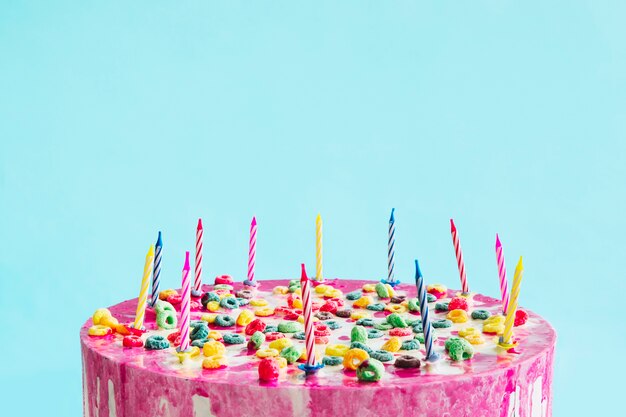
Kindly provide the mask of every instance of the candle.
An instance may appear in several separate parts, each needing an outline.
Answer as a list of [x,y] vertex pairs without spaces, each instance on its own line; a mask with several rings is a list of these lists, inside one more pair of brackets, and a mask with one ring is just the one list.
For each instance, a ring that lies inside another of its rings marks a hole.
[[151,297],[150,304],[153,308],[158,300],[160,280],[161,264],[162,243],[161,230],[158,233],[158,238],[155,247],[155,254],[153,270],[152,278]]
[[145,259],[145,262],[143,274],[136,312],[135,322],[133,327],[136,329],[142,329],[145,315],[145,311],[147,303],[148,292],[150,280],[150,275],[152,268],[154,257],[154,245],[151,245]]
[[507,314],[505,320],[505,326],[503,334],[500,339],[500,344],[506,346],[511,344],[513,329],[517,307],[518,307],[518,300],[520,291],[520,287],[523,276],[523,267],[522,258],[521,256],[516,267],[514,275]]
[[197,225],[196,238],[195,267],[194,269],[195,273],[195,278],[194,287],[191,293],[195,296],[198,297],[202,295],[201,289],[202,283],[202,260],[203,238],[203,230],[202,221],[200,218]]
[[323,281],[323,265],[322,242],[322,221],[321,216],[319,213],[316,218],[316,281]]
[[189,273],[190,269],[189,258],[189,251],[186,251],[185,256],[185,261],[182,274],[182,291],[180,327],[180,341],[179,351],[183,352],[188,350],[190,345],[189,333],[190,329],[190,284]]
[[253,217],[250,228],[249,249],[248,270],[246,283],[244,284],[253,286],[257,284],[254,282],[255,269],[256,247],[256,242],[257,226],[256,217]]
[[305,270],[305,265],[301,263],[301,288],[302,294],[303,312],[305,331],[305,344],[307,356],[307,366],[312,367],[316,366],[315,347],[315,339],[313,327],[312,310],[310,295],[310,283]]
[[395,274],[394,270],[395,264],[395,219],[394,214],[395,208],[392,209],[389,222],[388,243],[388,277],[387,281],[390,285],[394,285],[400,282],[395,282]]
[[415,261],[416,273],[415,277],[418,296],[420,307],[420,311],[422,319],[422,324],[426,353],[426,361],[432,361],[438,359],[438,355],[433,351],[433,332],[428,310],[426,286],[425,286],[424,281],[417,258]]
[[463,293],[469,293],[469,288],[466,275],[465,268],[462,251],[459,240],[456,227],[454,223],[453,219],[450,219],[451,227],[451,231],[454,248],[461,280],[462,290]]
[[498,271],[502,301],[502,309],[504,315],[507,315],[509,301],[508,286],[506,275],[506,269],[503,251],[501,243],[498,234],[496,234],[496,246],[495,246]]

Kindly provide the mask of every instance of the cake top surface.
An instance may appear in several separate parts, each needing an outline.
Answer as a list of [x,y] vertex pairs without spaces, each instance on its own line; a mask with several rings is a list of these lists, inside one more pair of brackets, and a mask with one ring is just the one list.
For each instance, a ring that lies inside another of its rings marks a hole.
[[[234,303],[216,301],[212,304],[198,298],[192,304],[191,319],[193,325],[208,329],[210,338],[203,329],[192,333],[196,347],[214,339],[223,339],[225,353],[216,369],[203,369],[204,351],[201,347],[199,355],[180,361],[175,349],[177,329],[159,329],[153,308],[146,309],[144,325],[146,330],[140,337],[144,344],[149,337],[160,336],[169,341],[169,347],[159,350],[150,350],[145,347],[123,347],[124,336],[114,331],[102,336],[89,335],[94,319],[89,319],[81,329],[81,340],[85,347],[110,360],[150,372],[175,377],[204,380],[212,383],[318,387],[363,386],[352,370],[345,369],[340,354],[351,345],[351,334],[356,326],[362,326],[367,335],[364,345],[372,351],[369,355],[384,362],[385,370],[380,381],[372,384],[378,386],[441,382],[472,375],[498,371],[534,358],[554,345],[557,336],[547,321],[528,310],[526,321],[521,315],[519,325],[513,329],[518,346],[507,351],[498,346],[498,320],[492,318],[501,315],[501,300],[478,294],[462,297],[455,291],[436,286],[429,288],[430,319],[434,322],[434,348],[441,358],[433,363],[424,362],[424,343],[419,341],[421,334],[421,318],[416,303],[416,289],[414,285],[400,284],[393,291],[393,297],[382,297],[374,290],[376,281],[334,279],[326,281],[312,290],[315,315],[320,319],[316,326],[316,357],[327,364],[316,373],[307,377],[296,365],[304,360],[281,368],[278,380],[270,383],[259,381],[259,351],[247,346],[251,337],[246,330],[247,325],[235,324],[243,311],[242,322],[259,319],[264,323],[266,340],[260,345],[261,355],[269,349],[275,337],[288,339],[285,343],[304,353],[303,326],[298,319],[301,312],[295,280],[261,280],[254,293],[242,292],[244,285],[238,282],[224,286],[203,285],[203,293],[240,300]],[[137,298],[109,307],[110,314],[122,324],[134,321]],[[474,354],[468,359],[456,357],[446,351],[446,340],[459,337],[470,342]],[[410,355],[420,360],[421,367],[406,369],[393,365],[401,355]],[[175,294],[167,299],[180,311]],[[336,315],[335,308],[341,311],[342,318]],[[446,311],[450,306],[457,307],[452,311]]]

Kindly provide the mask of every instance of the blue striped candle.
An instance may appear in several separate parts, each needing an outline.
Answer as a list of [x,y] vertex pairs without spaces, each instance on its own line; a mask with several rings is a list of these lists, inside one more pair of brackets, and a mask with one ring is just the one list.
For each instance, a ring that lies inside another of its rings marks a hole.
[[422,324],[426,353],[426,361],[434,361],[438,359],[438,355],[433,351],[433,332],[429,314],[427,296],[426,288],[422,274],[419,265],[417,258],[415,261],[416,272],[415,276],[418,296],[422,320]]
[[388,249],[388,275],[387,282],[391,285],[396,285],[397,283],[395,280],[395,273],[394,269],[395,265],[395,222],[394,213],[395,209],[392,208],[389,223]]
[[155,247],[155,256],[153,269],[152,282],[151,297],[150,304],[153,308],[158,300],[159,292],[161,265],[162,242],[161,231],[158,231],[158,238]]

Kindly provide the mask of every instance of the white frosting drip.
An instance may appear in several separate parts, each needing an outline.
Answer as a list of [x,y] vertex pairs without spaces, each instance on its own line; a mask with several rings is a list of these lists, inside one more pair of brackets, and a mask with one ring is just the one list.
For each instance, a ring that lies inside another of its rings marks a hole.
[[109,417],[116,417],[116,410],[115,393],[113,381],[109,378],[108,385],[108,401],[109,413]]
[[100,379],[101,378],[97,377],[97,381],[96,390],[97,391],[96,396],[95,413],[95,417],[99,417],[100,399]]
[[90,417],[89,395],[88,390],[86,371],[85,363],[83,358],[83,412],[83,416],[86,417]]
[[292,406],[292,411],[294,416],[303,417],[311,416],[310,415],[311,410],[308,405],[310,400],[309,390],[303,389],[289,389],[288,392],[291,400]]
[[197,395],[195,395],[192,397],[194,412],[194,417],[215,417],[211,410],[211,403],[209,398]]
[[159,403],[159,414],[155,417],[171,417],[170,405],[168,400],[164,397],[161,397]]
[[532,394],[530,397],[530,403],[531,417],[544,417],[542,410],[542,391],[543,383],[542,376],[539,376],[533,384],[532,389]]

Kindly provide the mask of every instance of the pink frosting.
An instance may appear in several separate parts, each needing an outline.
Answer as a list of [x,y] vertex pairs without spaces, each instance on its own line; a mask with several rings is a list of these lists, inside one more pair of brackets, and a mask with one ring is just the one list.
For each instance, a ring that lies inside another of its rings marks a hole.
[[[503,353],[499,355],[476,354],[472,360],[454,363],[444,356],[441,366],[457,368],[455,376],[438,373],[423,366],[417,370],[402,370],[386,364],[386,372],[391,376],[378,383],[362,383],[357,381],[352,371],[328,372],[304,378],[303,372],[291,366],[285,378],[273,383],[259,383],[255,359],[220,370],[192,369],[165,364],[173,356],[171,350],[149,351],[141,348],[127,349],[120,347],[118,335],[101,338],[88,337],[87,330],[92,323],[89,319],[81,330],[86,415],[102,417],[182,417],[203,416],[230,417],[271,415],[275,417],[292,416],[359,416],[404,415],[434,417],[449,416],[551,417],[552,373],[556,335],[552,327],[536,314],[529,312],[530,319],[537,323],[530,331],[524,327],[516,328],[515,333],[521,344],[516,353]],[[122,322],[132,321],[137,300],[133,299],[109,308],[114,316]],[[481,304],[479,308],[497,312],[501,301],[477,294],[474,299]],[[361,288],[365,281],[337,280],[332,284],[346,293]],[[286,285],[286,279],[260,282],[262,290],[267,291],[278,285]],[[144,320],[147,329],[156,329],[155,314],[149,309]],[[404,284],[398,287],[410,297],[415,296],[415,286]],[[433,319],[443,318],[445,314],[432,312]],[[201,312],[192,312],[192,319],[199,319]],[[235,289],[243,288],[241,283],[235,283]]]

